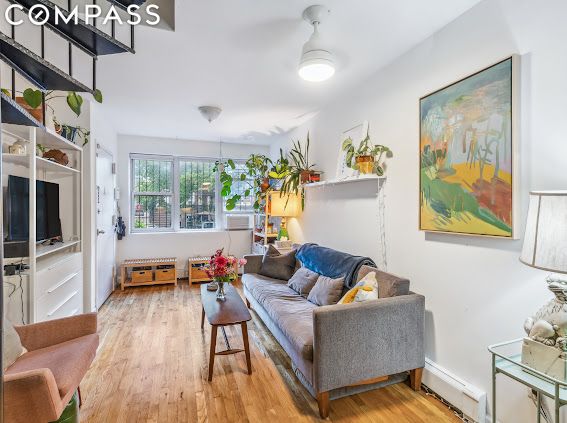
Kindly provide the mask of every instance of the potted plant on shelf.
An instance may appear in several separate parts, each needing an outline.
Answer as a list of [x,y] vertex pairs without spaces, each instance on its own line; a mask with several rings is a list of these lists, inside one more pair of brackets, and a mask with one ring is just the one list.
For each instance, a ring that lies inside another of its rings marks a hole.
[[357,148],[353,145],[353,141],[350,137],[344,140],[342,146],[342,150],[346,152],[345,162],[348,167],[357,170],[363,174],[375,174],[379,176],[383,175],[385,171],[385,166],[382,160],[384,158],[389,158],[393,157],[392,151],[387,147],[383,145],[378,145],[372,144],[368,130],[366,136]]
[[217,283],[217,300],[221,301],[225,301],[224,283],[229,283],[235,281],[238,276],[238,266],[242,266],[247,263],[245,259],[238,259],[233,256],[223,256],[223,249],[218,249],[213,256],[212,255],[206,269],[207,275]]
[[79,126],[73,126],[59,123],[54,115],[53,119],[54,127],[57,134],[60,135],[71,142],[75,144],[75,138],[77,135],[84,140],[81,146],[85,146],[89,141],[90,131],[86,129]]
[[[17,91],[15,92],[22,95],[16,97],[16,102],[26,109],[35,119],[41,122],[43,121],[43,110],[41,106],[43,101],[42,91],[31,88],[27,88],[23,92]],[[66,96],[56,91],[50,90],[45,93],[45,105],[55,116],[55,111],[53,107],[49,102],[57,98],[66,98],[67,104],[72,111],[78,116],[81,114],[84,101],[83,97],[78,93],[74,91],[69,91]],[[102,103],[103,99],[101,91],[97,89],[93,92],[93,97],[97,102]],[[1,89],[6,95],[11,96],[10,92],[6,89]]]
[[293,142],[293,146],[289,153],[291,161],[288,174],[283,183],[281,189],[281,195],[297,194],[301,194],[302,202],[302,209],[304,206],[304,194],[302,184],[320,181],[320,172],[316,171],[313,169],[315,165],[309,163],[309,158],[310,136],[308,132],[305,145],[304,147],[299,140]]

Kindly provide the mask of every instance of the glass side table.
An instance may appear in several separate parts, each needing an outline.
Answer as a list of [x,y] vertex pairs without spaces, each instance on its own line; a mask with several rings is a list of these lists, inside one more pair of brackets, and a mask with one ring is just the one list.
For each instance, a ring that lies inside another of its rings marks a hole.
[[542,395],[554,400],[554,409],[555,423],[559,423],[560,415],[560,407],[567,404],[567,382],[559,380],[544,374],[521,363],[521,351],[523,338],[492,345],[488,347],[492,357],[492,422],[496,422],[496,378],[499,373],[503,374],[516,381],[536,391],[537,395],[537,422],[541,423],[541,407]]

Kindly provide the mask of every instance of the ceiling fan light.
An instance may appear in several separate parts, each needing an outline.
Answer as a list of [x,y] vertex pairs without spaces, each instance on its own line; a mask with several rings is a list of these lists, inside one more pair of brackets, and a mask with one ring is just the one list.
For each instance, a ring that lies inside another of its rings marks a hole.
[[335,68],[332,62],[324,60],[309,60],[311,61],[301,62],[298,72],[301,78],[307,81],[312,82],[322,82],[327,80],[331,78],[335,73]]

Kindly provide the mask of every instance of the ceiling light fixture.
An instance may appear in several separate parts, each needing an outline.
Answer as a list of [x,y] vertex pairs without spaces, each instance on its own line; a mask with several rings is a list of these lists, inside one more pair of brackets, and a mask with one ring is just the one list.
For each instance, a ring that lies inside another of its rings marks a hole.
[[310,23],[315,30],[303,47],[298,72],[301,78],[307,81],[314,82],[321,82],[327,80],[333,76],[335,72],[335,66],[333,54],[329,49],[324,46],[319,31],[319,26],[323,18],[330,13],[329,9],[321,5],[314,5],[307,8],[303,13],[303,19]]
[[200,106],[198,109],[203,117],[208,120],[209,123],[218,118],[222,110],[220,107],[212,106]]

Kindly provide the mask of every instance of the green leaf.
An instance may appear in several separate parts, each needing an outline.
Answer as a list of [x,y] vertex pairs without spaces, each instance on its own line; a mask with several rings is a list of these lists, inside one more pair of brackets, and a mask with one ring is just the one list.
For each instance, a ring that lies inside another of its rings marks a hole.
[[352,161],[354,156],[354,152],[355,151],[349,150],[346,155],[345,162],[347,166],[348,167],[352,167]]
[[39,90],[35,90],[31,88],[27,88],[23,93],[23,97],[26,103],[32,108],[38,108],[42,103],[42,92]]
[[103,102],[103,98],[102,93],[99,89],[96,89],[93,94],[94,99],[99,103],[101,103]]
[[67,103],[68,105],[74,113],[78,116],[81,114],[81,106],[83,102],[83,100],[81,96],[75,92],[69,92],[67,98]]
[[242,181],[246,180],[246,173],[245,175],[244,173],[240,175],[240,180]]
[[352,146],[352,139],[349,137],[343,141],[342,146],[342,150],[346,150],[348,147]]
[[2,88],[1,91],[8,96],[12,96],[11,95],[10,91],[4,88]]
[[250,189],[246,189],[248,190],[245,190],[244,195],[246,197],[250,195]]
[[226,203],[226,209],[229,211],[234,209],[236,205],[235,203],[229,200]]
[[231,168],[232,169],[234,170],[236,167],[234,161],[231,159],[230,158],[227,162],[228,164]]
[[222,197],[226,197],[226,196],[230,195],[231,191],[230,186],[225,186],[227,185],[223,186],[223,187],[221,191],[221,195]]

